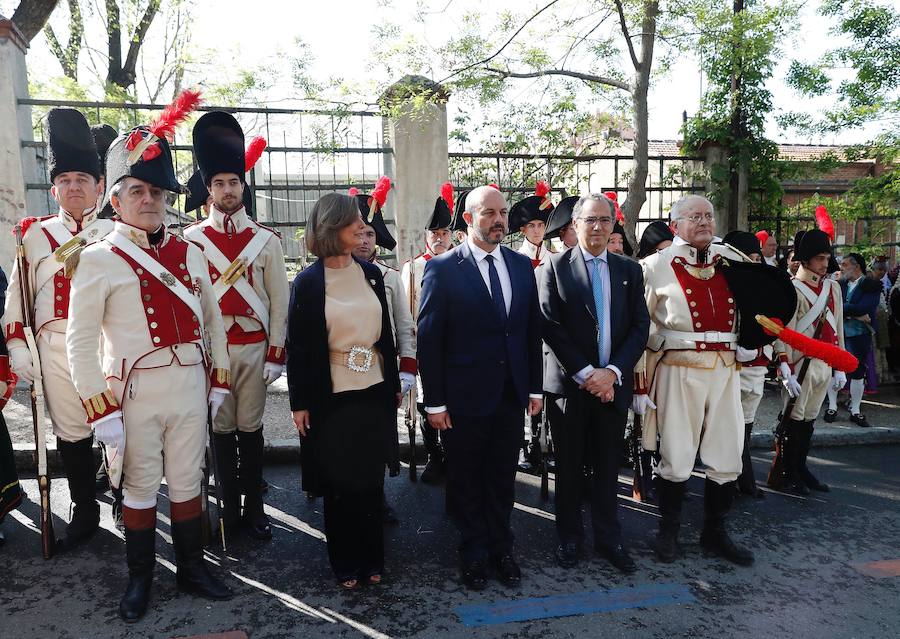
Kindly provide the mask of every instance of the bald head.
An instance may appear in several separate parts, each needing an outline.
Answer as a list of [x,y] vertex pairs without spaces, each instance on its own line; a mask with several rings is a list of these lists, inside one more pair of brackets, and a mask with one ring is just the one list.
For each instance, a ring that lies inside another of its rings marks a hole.
[[472,239],[479,247],[489,252],[505,238],[508,228],[508,210],[506,200],[500,191],[490,186],[483,186],[472,190],[466,197],[466,209],[462,215],[469,228]]
[[489,186],[481,186],[472,190],[466,197],[465,205],[468,212],[473,213],[478,213],[487,208],[494,209],[507,209],[506,201],[502,193],[496,188]]

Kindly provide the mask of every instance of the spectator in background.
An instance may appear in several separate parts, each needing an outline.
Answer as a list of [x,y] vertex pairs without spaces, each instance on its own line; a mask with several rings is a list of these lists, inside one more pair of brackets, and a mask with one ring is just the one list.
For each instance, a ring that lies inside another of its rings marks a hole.
[[[859,359],[859,367],[849,375],[850,385],[850,421],[862,427],[869,427],[869,423],[861,412],[861,402],[865,386],[868,356],[872,346],[873,325],[881,293],[880,283],[865,276],[865,260],[857,253],[849,253],[841,262],[840,267],[842,276],[840,282],[843,299],[843,315],[845,347]],[[837,415],[837,390],[829,386],[828,393],[829,406],[824,416],[825,422],[835,422]]]
[[[762,255],[763,261],[767,264],[774,266],[778,266],[778,260],[776,256],[778,245],[777,239],[774,235],[770,235],[764,231],[755,234],[760,241],[762,249]],[[765,232],[765,238],[761,237]]]
[[870,357],[867,384],[868,390],[875,392],[878,382],[889,381],[890,375],[887,359],[887,352],[890,347],[890,324],[888,300],[892,285],[887,273],[887,263],[881,259],[877,259],[871,265],[869,277],[882,284],[882,291],[877,308],[875,321],[873,326],[875,331],[874,338],[874,345]]

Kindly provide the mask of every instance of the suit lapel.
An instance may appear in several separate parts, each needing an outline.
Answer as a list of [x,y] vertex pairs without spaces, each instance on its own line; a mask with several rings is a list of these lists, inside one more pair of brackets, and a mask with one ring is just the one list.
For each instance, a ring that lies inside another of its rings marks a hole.
[[570,261],[571,271],[578,290],[587,309],[591,316],[597,321],[596,310],[591,283],[586,264],[580,246],[576,246],[571,249]]
[[[467,244],[463,243],[458,248],[459,252],[458,265],[464,273],[476,295],[481,298],[481,303],[493,309],[493,300],[477,266],[473,255]],[[495,318],[498,323],[500,318]],[[491,313],[493,317],[497,313]]]
[[[622,263],[615,254],[607,253],[607,261],[609,273],[610,293],[610,309],[626,308],[622,305],[623,301],[623,282]],[[611,335],[616,332],[616,328],[618,324],[615,320],[616,313],[610,312],[610,325]]]
[[508,257],[515,253],[506,247],[501,245],[501,255],[510,278],[510,287],[511,291],[510,310],[507,317],[512,318],[518,314],[516,307],[522,296],[517,294],[519,288],[516,284],[517,278],[520,277],[518,260]]

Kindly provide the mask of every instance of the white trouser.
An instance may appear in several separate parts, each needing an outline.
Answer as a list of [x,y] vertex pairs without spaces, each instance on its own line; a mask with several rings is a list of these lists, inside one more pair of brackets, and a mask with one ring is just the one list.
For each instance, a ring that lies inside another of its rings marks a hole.
[[44,330],[39,333],[37,340],[46,403],[55,435],[66,442],[74,442],[92,436],[92,429],[87,420],[84,406],[73,384],[67,358],[65,333]]
[[266,341],[248,344],[228,344],[231,378],[231,392],[225,399],[216,416],[214,423],[214,433],[232,433],[236,430],[243,432],[254,432],[261,427],[266,399],[266,387],[263,375],[266,354],[268,349]]

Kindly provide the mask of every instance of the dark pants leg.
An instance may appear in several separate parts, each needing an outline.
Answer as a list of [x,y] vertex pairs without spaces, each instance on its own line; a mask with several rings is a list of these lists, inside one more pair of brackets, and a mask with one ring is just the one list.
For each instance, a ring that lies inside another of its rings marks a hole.
[[622,543],[621,527],[617,514],[617,499],[619,464],[622,453],[623,440],[626,422],[626,415],[617,411],[612,403],[604,403],[590,396],[587,400],[590,406],[588,429],[588,452],[593,472],[591,499],[591,515],[594,532],[595,546],[614,547]]
[[489,556],[505,554],[512,551],[513,537],[509,524],[513,504],[518,451],[521,440],[523,408],[510,398],[505,398],[497,412],[486,417],[452,416],[453,428],[444,432],[443,437],[447,461],[447,507],[461,534],[460,553],[463,563],[485,559]]
[[332,493],[324,495],[324,515],[329,561],[338,580],[354,579],[362,575],[380,574],[383,570],[384,561],[382,511],[383,492],[380,488],[362,493]]
[[[584,536],[582,513],[582,488],[585,453],[582,421],[574,418],[571,412],[571,401],[562,396],[548,394],[545,399],[548,420],[554,442],[556,463],[555,476],[555,518],[557,535],[561,543],[581,543]],[[567,407],[570,413],[567,417]]]
[[751,457],[750,446],[752,430],[755,423],[751,422],[745,424],[745,435],[742,456],[742,471],[738,479],[738,487],[741,493],[752,495],[756,493],[756,486]]

